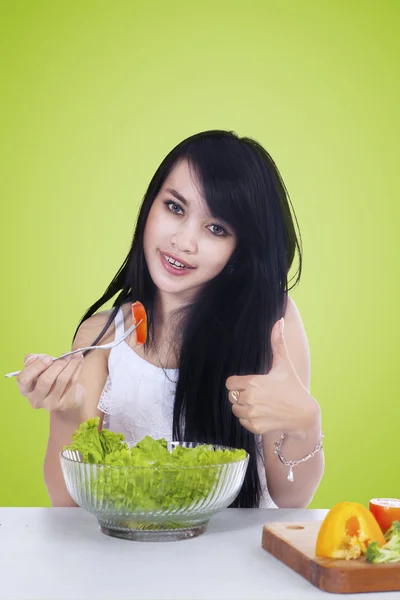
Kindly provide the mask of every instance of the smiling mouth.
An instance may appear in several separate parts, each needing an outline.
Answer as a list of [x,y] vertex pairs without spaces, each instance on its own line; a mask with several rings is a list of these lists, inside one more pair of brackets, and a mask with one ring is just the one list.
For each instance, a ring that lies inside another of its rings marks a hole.
[[160,252],[161,256],[173,267],[180,270],[192,270],[196,268],[194,267],[188,263],[179,261],[175,258],[169,255],[162,252]]

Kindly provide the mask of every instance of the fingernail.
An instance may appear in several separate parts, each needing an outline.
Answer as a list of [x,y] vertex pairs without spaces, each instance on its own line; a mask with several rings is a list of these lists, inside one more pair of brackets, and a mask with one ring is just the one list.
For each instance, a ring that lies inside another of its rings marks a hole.
[[48,356],[47,356],[43,358],[43,363],[46,364],[51,364],[53,361],[52,357]]
[[284,318],[281,318],[280,323],[281,321],[280,329],[281,327],[281,331],[282,335],[284,332]]
[[25,367],[27,365],[37,358],[38,355],[33,355],[29,356],[24,362]]
[[78,353],[71,356],[73,357],[71,358],[79,360],[83,359],[83,355],[82,353]]

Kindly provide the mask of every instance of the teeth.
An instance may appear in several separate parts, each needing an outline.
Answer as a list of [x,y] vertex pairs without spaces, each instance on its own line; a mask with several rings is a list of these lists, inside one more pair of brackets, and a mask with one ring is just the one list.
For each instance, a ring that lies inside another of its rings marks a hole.
[[171,264],[176,267],[181,268],[187,268],[183,264],[165,255],[164,254],[164,258]]

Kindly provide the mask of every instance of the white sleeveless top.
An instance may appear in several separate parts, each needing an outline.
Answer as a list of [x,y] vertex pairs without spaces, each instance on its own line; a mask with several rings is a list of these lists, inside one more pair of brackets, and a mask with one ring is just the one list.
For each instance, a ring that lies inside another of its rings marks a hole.
[[[126,441],[135,444],[148,435],[155,439],[164,438],[168,441],[172,441],[172,425],[175,390],[178,373],[178,369],[163,369],[153,365],[141,357],[124,341],[115,347],[111,349],[108,362],[108,377],[99,401],[98,407],[104,414],[103,427],[117,433],[122,433]],[[263,457],[261,436],[259,437],[258,468],[263,493],[259,507],[277,508],[268,494]],[[120,338],[124,332],[124,317],[121,307],[115,317],[115,339]]]

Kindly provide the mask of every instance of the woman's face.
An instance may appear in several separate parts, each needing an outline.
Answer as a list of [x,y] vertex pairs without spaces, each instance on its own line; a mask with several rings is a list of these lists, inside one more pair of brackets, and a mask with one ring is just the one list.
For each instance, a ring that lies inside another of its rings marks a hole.
[[201,288],[204,284],[214,278],[224,269],[236,247],[236,236],[229,226],[210,215],[206,202],[201,193],[201,187],[190,170],[187,160],[182,160],[173,168],[152,205],[145,228],[144,237],[144,251],[147,264],[153,282],[160,291],[171,294],[189,301]]

